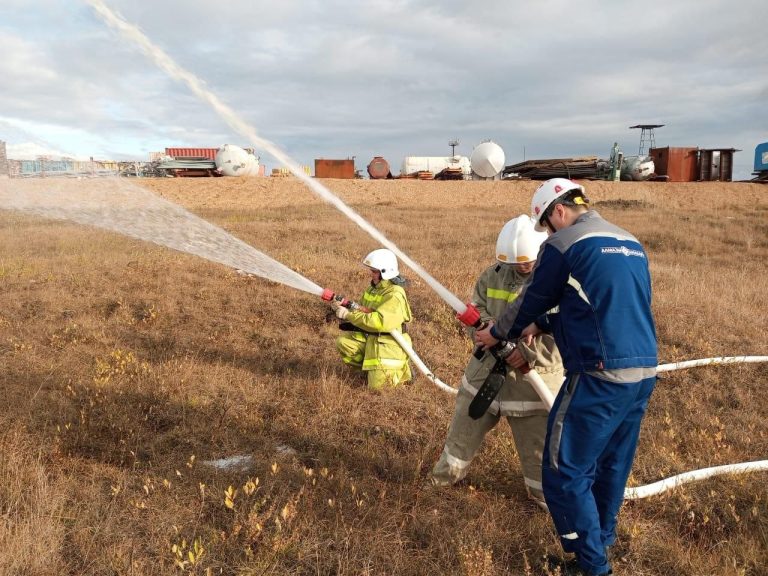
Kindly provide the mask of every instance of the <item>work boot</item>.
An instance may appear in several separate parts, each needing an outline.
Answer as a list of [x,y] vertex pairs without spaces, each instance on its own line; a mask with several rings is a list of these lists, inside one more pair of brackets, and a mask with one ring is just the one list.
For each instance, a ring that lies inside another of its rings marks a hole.
[[609,576],[613,574],[612,570],[598,574],[590,572],[581,567],[578,562],[578,558],[574,558],[566,560],[551,555],[547,557],[547,568],[555,574],[557,573],[558,568],[560,576]]

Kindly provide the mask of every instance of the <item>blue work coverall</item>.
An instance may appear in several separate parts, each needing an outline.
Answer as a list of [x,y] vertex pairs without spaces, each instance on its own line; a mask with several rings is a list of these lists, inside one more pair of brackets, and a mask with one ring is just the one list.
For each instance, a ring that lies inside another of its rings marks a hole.
[[[606,550],[615,540],[616,517],[621,505],[637,444],[641,421],[656,381],[657,349],[655,326],[651,308],[651,283],[646,253],[636,238],[626,231],[606,221],[594,210],[580,215],[573,224],[554,233],[543,243],[530,281],[490,331],[498,339],[517,339],[524,328],[533,322],[554,334],[566,372],[566,379],[549,415],[543,460],[542,479],[544,495],[565,552],[575,552],[580,566],[591,575],[608,574],[610,570]],[[559,305],[559,313],[549,322],[546,312]]]

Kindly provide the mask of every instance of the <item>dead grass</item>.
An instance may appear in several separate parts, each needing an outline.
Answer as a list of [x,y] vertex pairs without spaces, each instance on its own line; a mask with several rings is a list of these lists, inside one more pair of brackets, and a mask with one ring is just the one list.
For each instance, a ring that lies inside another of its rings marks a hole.
[[[337,361],[332,342],[336,329],[323,323],[325,308],[318,298],[259,279],[245,279],[216,264],[117,235],[3,211],[0,217],[0,354],[4,407],[0,412],[0,574],[484,574],[540,574],[542,556],[560,551],[548,518],[527,501],[507,426],[492,432],[466,483],[449,491],[429,486],[427,473],[438,456],[453,407],[452,399],[422,379],[390,393],[372,394]],[[716,355],[767,354],[768,201],[759,185],[587,183],[589,196],[603,215],[634,232],[649,248],[652,267],[661,359],[665,362]],[[768,496],[764,474],[704,481],[668,495],[627,504],[621,513],[619,574],[760,575],[768,573]],[[357,298],[367,282],[356,261],[377,243],[291,178],[144,181],[144,185],[222,227],[319,284]],[[490,262],[497,232],[506,220],[525,210],[536,183],[328,181],[331,188],[460,298],[468,298],[476,275]],[[670,373],[659,384],[646,419],[631,484],[638,485],[695,468],[766,458],[768,437],[765,365],[738,365]],[[440,378],[456,384],[471,348],[447,306],[418,278],[409,273],[415,348]],[[201,462],[238,454],[253,456],[246,470],[218,470]]]
[[0,438],[0,529],[0,574],[57,574],[64,548],[66,518],[62,515],[66,495],[61,483],[52,477],[39,445],[4,414],[0,420],[3,432]]

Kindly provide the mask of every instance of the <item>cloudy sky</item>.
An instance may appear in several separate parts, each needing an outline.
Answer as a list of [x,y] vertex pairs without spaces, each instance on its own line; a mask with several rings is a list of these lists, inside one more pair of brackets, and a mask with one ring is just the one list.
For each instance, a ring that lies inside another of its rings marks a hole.
[[[458,153],[469,156],[474,146],[489,138],[504,147],[508,165],[526,159],[589,155],[607,157],[614,141],[628,154],[636,154],[641,134],[630,125],[649,123],[666,125],[656,131],[656,146],[732,147],[744,150],[735,155],[735,178],[749,178],[756,144],[768,141],[768,43],[765,0],[534,1],[378,0],[348,2],[333,0],[177,0],[104,0],[106,4],[138,27],[180,65],[197,76],[244,121],[303,164],[313,165],[313,158],[356,158],[357,169],[363,169],[374,155],[383,155],[398,173],[404,155],[449,155],[448,140],[459,139]],[[116,159],[147,159],[149,152],[173,146],[216,147],[224,143],[250,145],[183,84],[168,77],[134,45],[106,25],[87,2],[75,0],[0,0],[0,140],[7,141],[10,158],[32,157],[43,152]],[[266,153],[261,156],[268,169],[277,165]]]

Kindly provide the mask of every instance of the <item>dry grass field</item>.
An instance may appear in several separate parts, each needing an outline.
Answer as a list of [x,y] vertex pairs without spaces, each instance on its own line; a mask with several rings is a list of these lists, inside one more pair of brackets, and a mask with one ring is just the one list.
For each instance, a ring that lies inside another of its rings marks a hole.
[[[448,490],[430,486],[427,474],[440,453],[454,400],[422,377],[399,389],[374,395],[338,361],[333,343],[337,328],[323,321],[328,306],[315,296],[258,278],[245,278],[218,264],[106,231],[0,209],[0,574],[5,575],[463,575],[542,574],[541,558],[561,550],[548,516],[527,501],[511,436],[504,422],[490,435],[464,484]],[[768,188],[747,184],[586,183],[594,208],[638,236],[650,254],[661,362],[725,355],[768,355]],[[618,575],[768,575],[768,475],[756,473],[708,480],[623,506],[620,519]],[[143,180],[140,184],[226,230],[322,286],[358,299],[369,277],[358,261],[377,243],[293,178]],[[468,299],[476,276],[493,260],[495,236],[506,220],[527,210],[535,182],[361,181],[324,181],[336,193],[462,300]],[[644,484],[691,469],[768,458],[768,364],[745,364],[674,371],[659,381],[646,418],[630,485]],[[414,317],[412,332],[415,350],[441,379],[456,385],[472,347],[450,309],[420,278],[405,270]],[[236,455],[252,457],[241,467],[220,470],[204,462]]]

